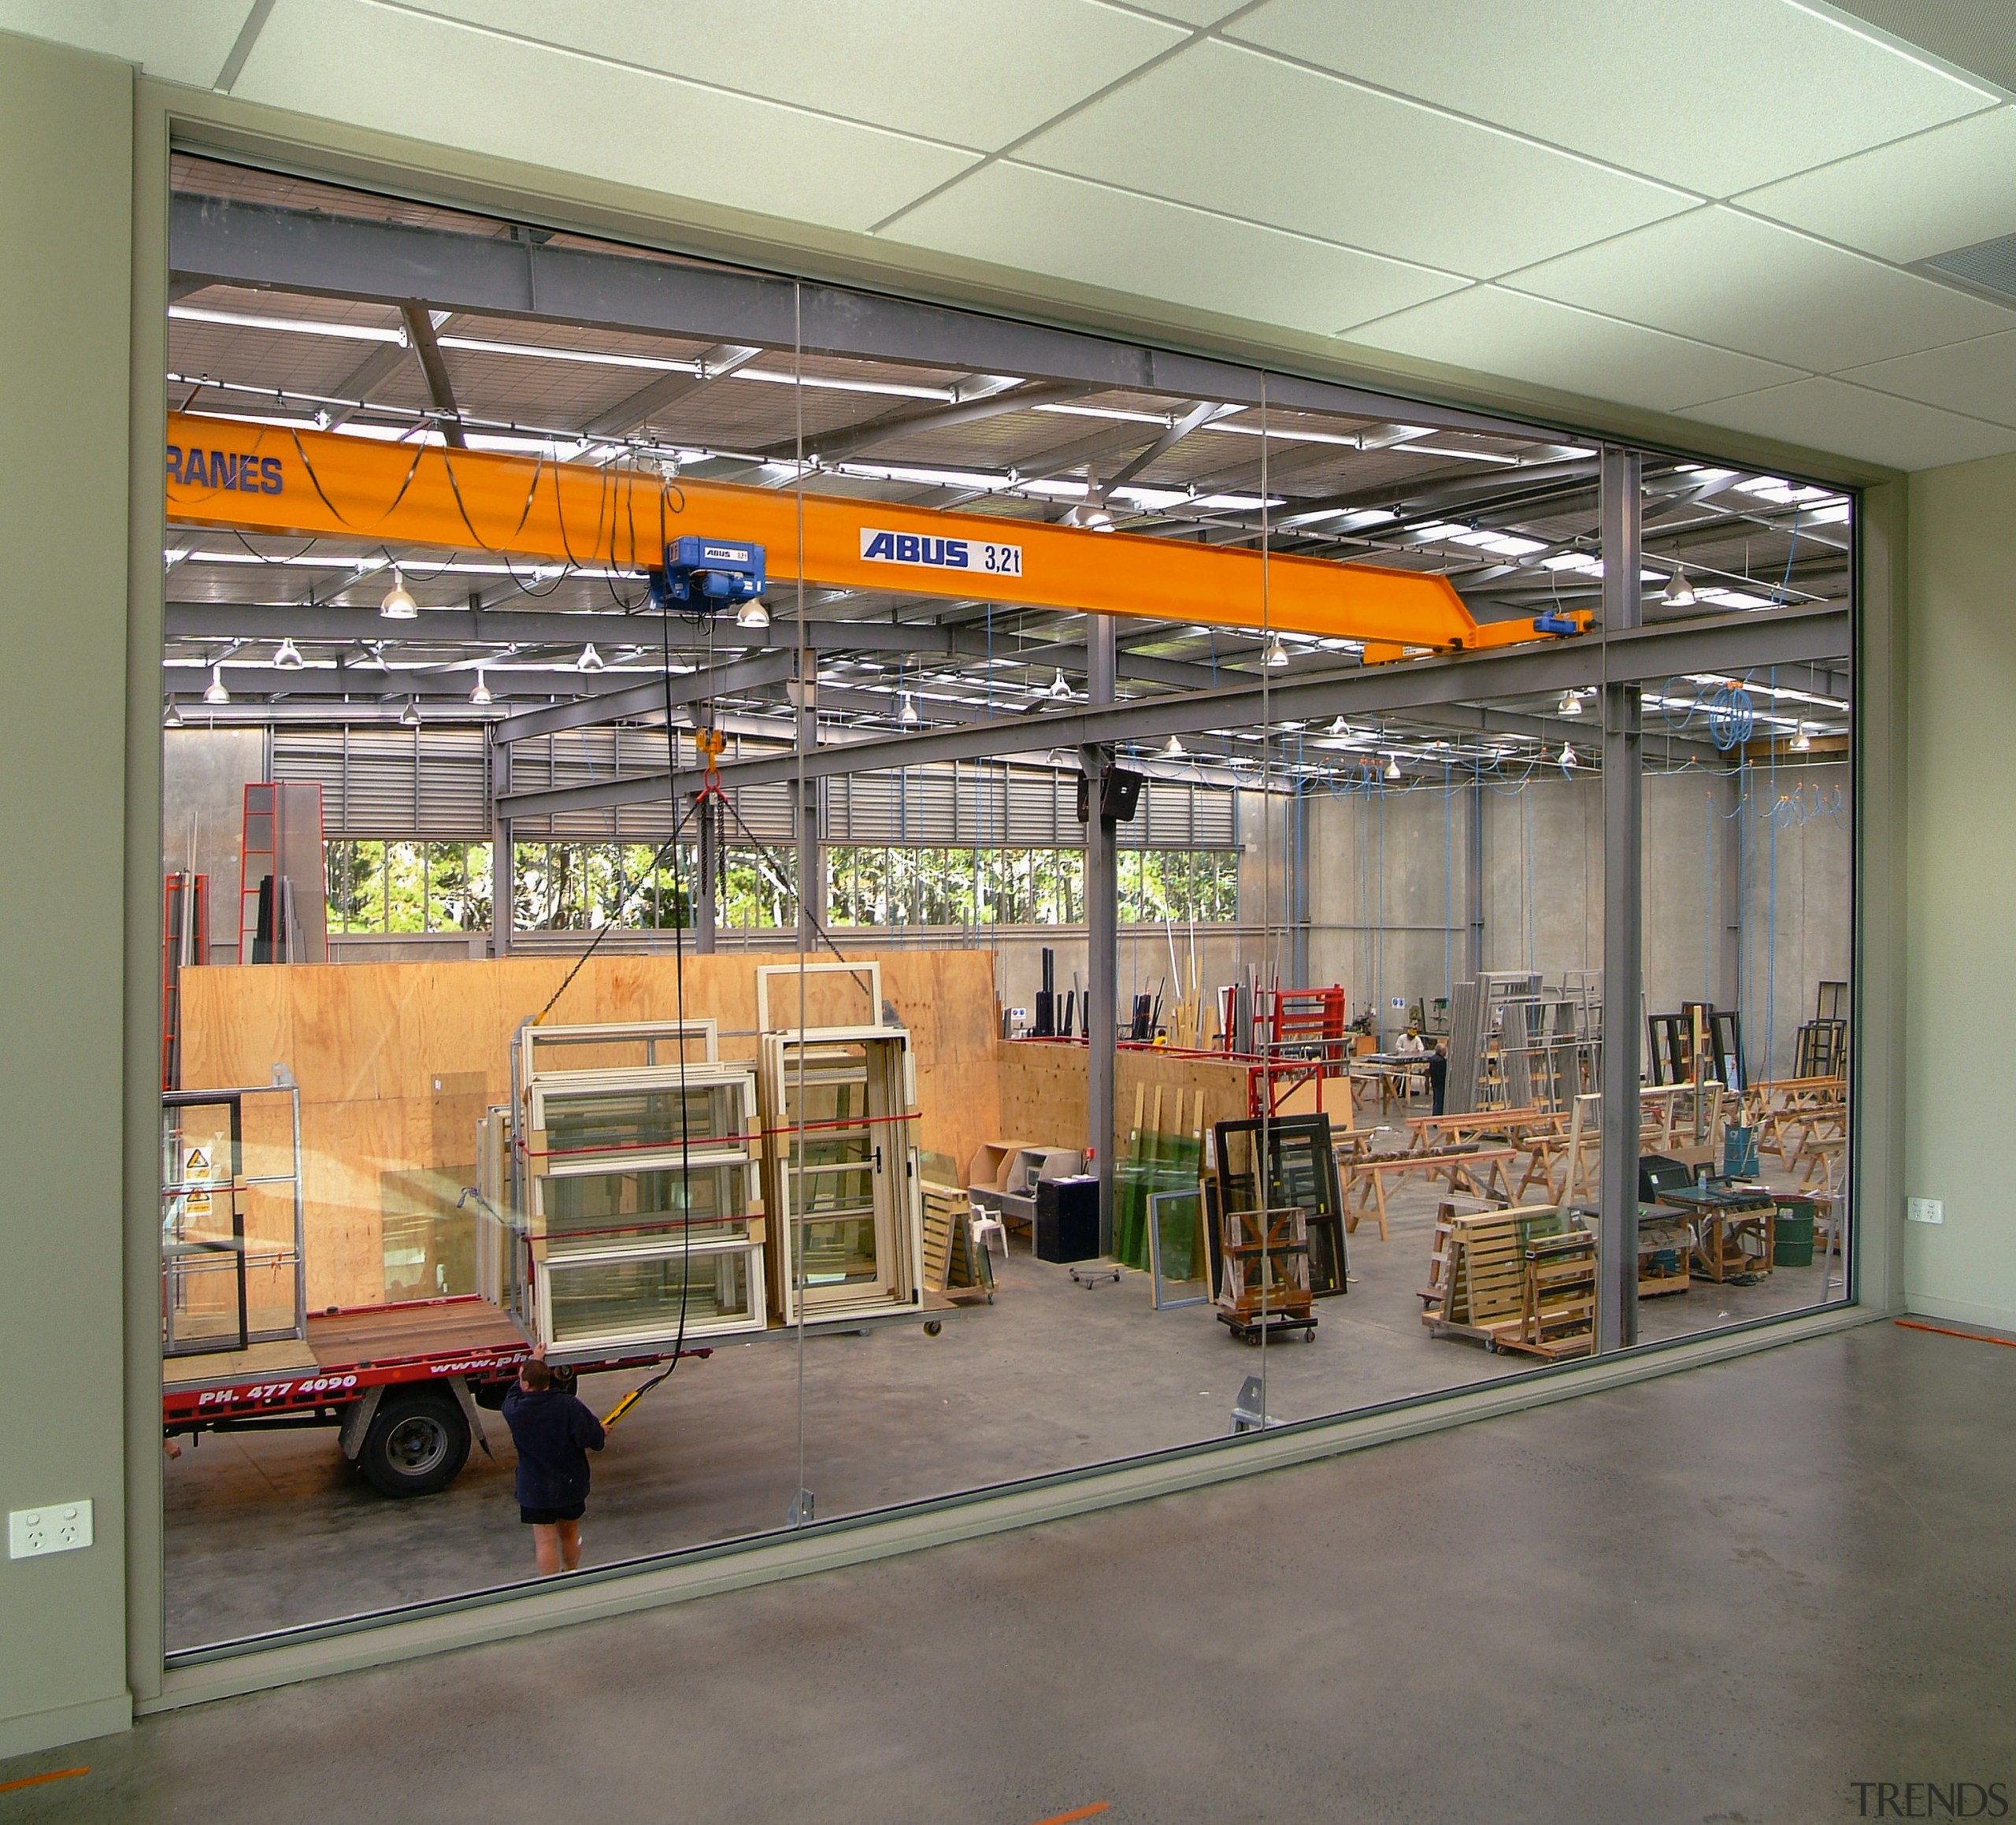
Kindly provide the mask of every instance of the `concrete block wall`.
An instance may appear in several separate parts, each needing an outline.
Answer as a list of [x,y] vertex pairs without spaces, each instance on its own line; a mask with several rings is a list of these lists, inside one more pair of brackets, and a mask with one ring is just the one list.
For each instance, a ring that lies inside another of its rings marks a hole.
[[[1395,1020],[1391,1002],[1431,1000],[1469,971],[1470,820],[1480,807],[1484,827],[1482,967],[1492,970],[1536,970],[1548,977],[1602,969],[1602,792],[1599,777],[1546,768],[1518,785],[1424,786],[1319,795],[1310,803],[1311,977],[1346,985],[1354,1011],[1377,1004],[1384,1027]],[[1647,1007],[1661,1012],[1698,998],[1740,1008],[1753,1072],[1790,1070],[1799,1022],[1811,1016],[1818,981],[1847,977],[1851,951],[1851,796],[1846,766],[1831,756],[1811,766],[1751,769],[1747,802],[1729,777],[1703,767],[1647,774],[1644,785],[1644,982]]]

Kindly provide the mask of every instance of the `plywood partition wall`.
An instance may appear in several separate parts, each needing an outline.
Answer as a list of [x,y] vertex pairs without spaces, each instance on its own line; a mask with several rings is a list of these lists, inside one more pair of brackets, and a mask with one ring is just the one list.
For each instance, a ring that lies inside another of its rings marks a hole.
[[[987,1137],[1084,1149],[1088,1144],[1087,1047],[1071,1041],[998,1041],[1001,1123],[999,1134]],[[1243,1064],[1154,1048],[1123,1048],[1117,1055],[1114,1157],[1123,1155],[1133,1122],[1138,1091],[1143,1091],[1143,1118],[1152,1126],[1157,1091],[1163,1092],[1164,1126],[1176,1126],[1174,1092],[1184,1092],[1184,1126],[1193,1126],[1196,1096],[1202,1092],[1204,1123],[1244,1118],[1248,1113],[1248,1070]]]
[[[184,1084],[198,1089],[268,1084],[276,1065],[286,1065],[302,1088],[309,1309],[382,1304],[387,1296],[387,1219],[450,1216],[463,1186],[474,1183],[475,1122],[487,1106],[509,1101],[509,1043],[521,1021],[539,1012],[573,966],[567,958],[437,963],[197,967],[184,971]],[[913,1036],[924,1146],[964,1162],[999,1126],[994,957],[988,951],[876,952],[884,997]],[[548,1018],[569,1025],[674,1018],[680,1004],[675,959],[658,955],[595,957],[584,965]],[[717,1020],[724,1059],[756,1057],[755,969],[792,961],[789,953],[689,955],[684,963],[685,1015]]]

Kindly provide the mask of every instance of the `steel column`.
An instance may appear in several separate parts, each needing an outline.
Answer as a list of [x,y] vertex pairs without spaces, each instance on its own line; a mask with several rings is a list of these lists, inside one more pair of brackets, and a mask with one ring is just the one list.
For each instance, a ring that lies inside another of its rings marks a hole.
[[492,911],[491,950],[493,956],[502,958],[510,954],[513,923],[515,883],[511,820],[500,812],[501,802],[510,794],[511,779],[511,751],[509,746],[496,741],[494,727],[486,729],[487,764],[485,773],[492,849]]
[[[1603,949],[1604,1018],[1601,1070],[1602,1118],[1597,1347],[1608,1352],[1633,1345],[1638,1340],[1638,1181],[1640,1125],[1639,1017],[1642,997],[1642,815],[1641,690],[1636,683],[1607,681],[1603,684]],[[1641,616],[1642,470],[1638,453],[1606,446],[1601,454],[1603,640],[1640,624]]]
[[1732,770],[1725,779],[1721,798],[1718,838],[1715,859],[1721,903],[1717,911],[1721,953],[1717,963],[1717,1006],[1733,1011],[1741,1007],[1740,970],[1743,930],[1742,855],[1744,777],[1740,767]]
[[[1088,1136],[1099,1185],[1099,1246],[1108,1255],[1113,1248],[1114,1174],[1113,1157],[1115,1099],[1117,965],[1117,891],[1115,823],[1099,814],[1101,776],[1114,759],[1111,746],[1093,743],[1079,750],[1089,797],[1084,878],[1088,955],[1085,1029],[1088,1047]],[[1114,703],[1115,682],[1115,629],[1111,617],[1088,616],[1088,696],[1094,707]]]
[[[800,944],[807,953],[815,950],[826,920],[827,903],[818,815],[820,788],[818,777],[807,771],[796,806],[797,877]],[[797,652],[796,677],[789,688],[795,714],[797,752],[808,759],[817,747],[817,653],[802,648]]]
[[1473,780],[1468,796],[1466,887],[1466,974],[1473,980],[1484,970],[1485,905],[1484,889],[1486,846],[1486,788],[1480,776]]
[[1309,788],[1306,784],[1298,786],[1293,793],[1289,856],[1290,981],[1297,985],[1310,983],[1310,859],[1307,852],[1310,827]]
[[697,862],[689,910],[693,925],[695,951],[701,955],[713,954],[716,951],[717,912],[716,885],[719,870],[718,844],[719,805],[710,796],[698,805],[694,822],[697,827],[696,846]]

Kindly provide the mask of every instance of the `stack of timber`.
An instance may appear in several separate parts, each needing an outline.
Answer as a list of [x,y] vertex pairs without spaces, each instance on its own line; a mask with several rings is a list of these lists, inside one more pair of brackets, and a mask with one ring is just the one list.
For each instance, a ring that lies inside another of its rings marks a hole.
[[1522,1340],[1527,1330],[1527,1249],[1536,1239],[1566,1235],[1567,1226],[1558,1208],[1551,1204],[1464,1214],[1445,1202],[1438,1214],[1432,1248],[1429,1285],[1422,1289],[1423,1322],[1436,1336],[1459,1336],[1483,1342],[1493,1350]]
[[994,1282],[991,1258],[976,1244],[972,1227],[970,1201],[965,1190],[926,1180],[921,1182],[925,1282],[928,1291],[943,1293],[958,1303],[980,1300],[992,1304]]
[[1596,1294],[1595,1238],[1592,1233],[1583,1232],[1531,1239],[1523,1250],[1525,1269],[1520,1329],[1516,1337],[1497,1338],[1496,1346],[1554,1359],[1589,1354],[1593,1348]]

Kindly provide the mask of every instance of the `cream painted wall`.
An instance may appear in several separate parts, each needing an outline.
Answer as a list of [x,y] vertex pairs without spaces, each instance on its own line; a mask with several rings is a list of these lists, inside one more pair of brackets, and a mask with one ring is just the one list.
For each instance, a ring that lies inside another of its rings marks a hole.
[[1906,1226],[1903,1287],[1910,1309],[2016,1330],[2016,1181],[2012,1181],[2007,1139],[2016,1122],[2016,1083],[2000,1048],[2016,1024],[2016,751],[2007,740],[2016,696],[2016,458],[2001,458],[1920,473],[1910,480],[1907,685],[1913,744],[1908,815],[1905,1172],[1907,1194],[1944,1200],[1943,1226]]
[[0,1756],[104,1733],[128,1723],[121,1196],[127,581],[132,83],[126,66],[17,38],[0,39],[0,441],[18,455],[0,499],[0,606],[11,660],[0,681],[0,846],[25,865],[1,871],[0,1096],[13,1144],[0,1209],[0,1508],[9,1511],[88,1497],[95,1505],[95,1545],[72,1553],[0,1563]]

